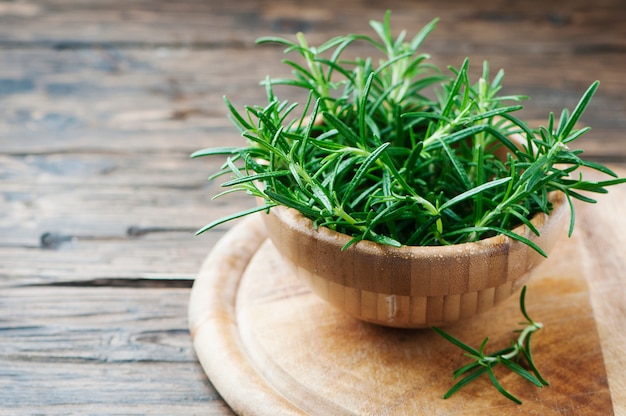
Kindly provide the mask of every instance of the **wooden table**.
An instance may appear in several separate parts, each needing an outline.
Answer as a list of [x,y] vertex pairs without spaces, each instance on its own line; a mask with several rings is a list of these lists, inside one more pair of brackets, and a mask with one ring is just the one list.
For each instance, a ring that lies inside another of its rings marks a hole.
[[[438,15],[442,21],[425,46],[435,63],[459,65],[468,54],[476,71],[485,58],[493,68],[506,68],[505,91],[533,96],[523,114],[532,119],[543,120],[550,111],[574,106],[589,83],[599,78],[603,84],[583,120],[594,128],[581,145],[593,159],[626,167],[626,76],[626,8],[620,0],[496,2],[490,5],[458,0],[435,2],[388,1],[382,5],[357,0],[300,2],[278,1],[126,1],[28,0],[0,3],[0,414],[230,414],[230,409],[214,389],[196,359],[187,327],[187,307],[190,288],[204,258],[231,224],[196,238],[192,232],[211,220],[252,203],[241,196],[210,202],[219,185],[205,181],[220,161],[190,160],[189,153],[202,147],[240,143],[239,133],[228,122],[221,96],[227,94],[235,104],[262,103],[264,92],[257,84],[269,72],[280,76],[289,70],[278,64],[283,48],[254,46],[253,39],[265,35],[291,36],[303,30],[314,43],[335,34],[368,31],[367,20],[381,18],[386,8],[392,9],[394,27],[415,30]],[[622,372],[609,379],[616,414],[626,414],[625,378]],[[611,341],[609,330],[626,331],[626,319],[623,308],[608,328],[597,322],[604,343]],[[602,310],[603,288],[590,283],[593,307]],[[611,282],[613,295],[626,292],[626,271]]]

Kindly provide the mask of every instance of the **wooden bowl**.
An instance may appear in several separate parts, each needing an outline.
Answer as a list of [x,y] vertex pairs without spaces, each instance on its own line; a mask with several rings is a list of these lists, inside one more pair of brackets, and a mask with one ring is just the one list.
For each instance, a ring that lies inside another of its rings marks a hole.
[[[545,258],[527,245],[501,235],[475,242],[448,246],[404,246],[397,248],[363,240],[342,251],[342,247],[350,240],[349,236],[321,227],[315,230],[312,221],[295,210],[280,206],[272,208],[270,214],[263,216],[271,241],[296,274],[303,279],[318,296],[358,319],[384,326],[414,328],[445,325],[484,312],[505,299],[522,287],[529,278],[531,271]],[[555,207],[550,215],[538,214],[531,220],[540,233],[538,237],[525,226],[518,227],[513,231],[530,239],[548,253],[561,235],[568,216],[567,205],[563,193],[554,192],[550,197]]]

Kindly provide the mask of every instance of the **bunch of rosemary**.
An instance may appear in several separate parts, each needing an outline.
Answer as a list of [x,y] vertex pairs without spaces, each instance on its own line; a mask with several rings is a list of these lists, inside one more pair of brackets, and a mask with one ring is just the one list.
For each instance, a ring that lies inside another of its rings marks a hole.
[[[573,212],[572,198],[595,202],[578,191],[605,193],[607,187],[624,181],[602,165],[581,159],[581,151],[570,149],[571,144],[589,130],[576,125],[598,86],[598,81],[592,84],[573,111],[563,110],[558,120],[550,113],[546,127],[533,129],[513,114],[523,107],[517,103],[524,97],[499,95],[503,77],[501,70],[491,78],[488,63],[483,64],[482,76],[475,82],[470,81],[468,58],[457,68],[440,69],[428,62],[429,56],[419,52],[421,44],[436,25],[435,19],[409,41],[404,32],[393,38],[388,12],[382,22],[370,22],[377,36],[351,35],[336,37],[317,47],[309,46],[301,33],[295,42],[280,38],[261,38],[258,43],[275,42],[286,46],[286,52],[299,54],[303,61],[284,60],[293,70],[294,78],[266,79],[267,105],[250,105],[241,113],[226,99],[233,120],[247,140],[247,146],[202,149],[191,156],[228,155],[223,168],[213,176],[230,175],[220,196],[235,191],[244,191],[265,201],[264,205],[220,219],[202,228],[199,233],[226,221],[279,205],[295,208],[315,223],[352,236],[352,243],[365,239],[389,245],[443,245],[469,242],[501,233],[530,245],[544,255],[543,251],[529,240],[510,231],[517,225],[526,224],[536,232],[529,220],[534,214],[552,210],[548,195],[551,191],[563,191]],[[373,58],[343,59],[344,53],[355,41],[368,44],[383,57],[375,62]],[[279,99],[274,91],[277,84],[302,89],[307,97],[303,106]],[[616,178],[599,182],[586,181],[576,172],[581,166],[595,169]]]

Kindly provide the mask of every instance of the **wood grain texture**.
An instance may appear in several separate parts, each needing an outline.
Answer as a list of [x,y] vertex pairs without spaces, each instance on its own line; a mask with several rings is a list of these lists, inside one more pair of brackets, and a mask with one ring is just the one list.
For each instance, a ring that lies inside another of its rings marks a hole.
[[592,297],[592,303],[601,340],[610,387],[613,394],[613,401],[617,415],[626,415],[626,380],[623,376],[626,372],[626,312],[626,304],[623,297],[626,292],[626,234],[623,227],[623,204],[606,204],[608,198],[626,198],[626,191],[623,186],[610,196],[599,198],[599,206],[591,210],[591,214],[581,218],[581,228],[583,229],[585,249],[593,260],[584,262],[585,273],[590,277],[588,280]]
[[[241,224],[239,233],[228,233],[205,261],[200,273],[209,276],[224,276],[220,281],[209,279],[195,280],[196,289],[192,292],[189,307],[189,323],[191,335],[198,357],[203,367],[212,375],[212,383],[227,387],[220,392],[233,410],[239,414],[262,414],[264,408],[276,409],[285,415],[299,414],[298,410],[266,383],[262,376],[251,367],[237,364],[246,363],[247,357],[238,335],[239,330],[235,314],[235,305],[239,287],[240,277],[247,266],[251,257],[266,238],[263,225],[257,218],[251,217]],[[234,256],[230,254],[233,250],[240,254]]]
[[[620,377],[614,371],[616,390],[608,389],[612,382],[604,367],[623,366],[612,356],[623,349],[624,334],[613,331],[602,340],[598,335],[588,283],[604,273],[603,265],[588,249],[587,233],[580,228],[573,238],[560,242],[549,259],[536,270],[528,286],[527,311],[547,326],[534,339],[535,358],[551,386],[540,390],[502,372],[502,382],[525,402],[522,409],[502,397],[485,382],[478,382],[445,402],[440,398],[450,385],[450,372],[467,361],[458,350],[428,330],[402,331],[373,326],[353,319],[319,299],[293,273],[271,243],[267,242],[256,248],[262,240],[257,218],[252,218],[229,233],[207,260],[194,287],[190,305],[190,322],[194,344],[204,368],[221,393],[237,412],[270,415],[293,411],[292,402],[302,414],[323,415],[364,414],[477,414],[496,412],[506,414],[552,415],[612,414],[614,402],[618,410],[624,398]],[[488,335],[493,349],[505,347],[512,338],[511,329],[520,318],[518,300],[510,298],[494,309],[473,319],[450,326],[447,331],[472,345],[477,345]],[[599,233],[614,225],[596,221],[591,209],[581,207],[584,225]],[[603,201],[604,206],[621,206],[626,193],[622,191]],[[601,342],[617,350],[603,358]],[[210,343],[207,334],[222,333],[224,338]],[[624,315],[611,322],[617,331],[623,324]],[[616,297],[612,300],[619,309],[622,300]],[[625,284],[622,279],[618,285],[622,290]],[[288,407],[280,398],[288,399]],[[221,258],[223,265],[214,264]]]
[[228,410],[207,380],[198,364],[186,328],[185,314],[188,289],[54,287],[28,286],[2,289],[0,303],[0,414],[228,414]]
[[[393,9],[394,26],[414,30],[438,15],[442,18],[436,31],[424,46],[438,64],[459,64],[466,55],[472,56],[473,75],[483,59],[506,69],[506,92],[531,95],[524,114],[536,121],[544,120],[549,111],[573,106],[586,87],[597,77],[603,84],[582,121],[594,128],[581,144],[595,159],[625,163],[626,151],[623,140],[625,121],[626,10],[620,0],[572,0],[474,3],[460,0],[429,2],[394,0],[382,4],[364,0],[329,1],[245,0],[236,2],[183,0],[174,2],[154,0],[24,0],[0,2],[0,328],[0,404],[11,403],[8,414],[232,414],[202,374],[189,346],[183,346],[186,330],[186,294],[206,255],[234,223],[196,238],[192,232],[210,221],[254,204],[243,196],[210,202],[219,184],[204,181],[220,164],[221,160],[189,160],[188,155],[201,147],[241,144],[238,132],[228,122],[221,96],[228,95],[237,106],[262,102],[265,92],[257,83],[269,73],[283,75],[289,72],[280,62],[282,47],[254,47],[254,39],[266,35],[292,36],[301,30],[315,43],[341,33],[366,31],[368,19],[380,19],[386,8]],[[615,327],[626,333],[620,318],[626,313],[616,299],[622,295],[624,260],[597,247],[601,243],[625,245],[619,230],[610,227],[589,244],[606,265],[607,273],[589,282],[600,333],[611,336]],[[612,390],[624,391],[623,347],[601,338]],[[145,325],[155,331],[165,328],[159,343],[135,342]],[[625,414],[626,399],[613,393],[616,414]],[[601,221],[621,218],[620,208],[614,207]],[[158,396],[152,392],[166,387],[168,393]],[[112,348],[103,339],[118,340]],[[114,362],[122,354],[126,362]]]

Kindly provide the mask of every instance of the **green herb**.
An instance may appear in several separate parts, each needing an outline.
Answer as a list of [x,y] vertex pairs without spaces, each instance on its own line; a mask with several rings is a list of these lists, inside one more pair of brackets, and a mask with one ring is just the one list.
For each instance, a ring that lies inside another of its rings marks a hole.
[[[496,378],[493,369],[496,365],[501,364],[538,387],[549,386],[548,382],[543,378],[536,367],[532,356],[530,343],[532,334],[543,327],[542,323],[534,322],[527,313],[525,306],[525,298],[526,288],[525,285],[520,294],[520,309],[527,322],[520,323],[526,327],[521,331],[518,339],[509,347],[488,355],[484,351],[489,338],[484,339],[479,348],[475,349],[436,327],[432,327],[436,332],[453,344],[466,351],[466,356],[472,358],[473,362],[462,367],[454,372],[453,380],[463,376],[442,398],[447,399],[463,387],[486,373],[496,389],[504,396],[518,404],[523,404],[520,400],[504,389]],[[528,370],[520,365],[521,360],[525,360]]]
[[[532,246],[542,254],[546,254],[529,240],[510,231],[519,224],[526,224],[536,233],[529,220],[538,212],[550,213],[552,206],[548,196],[551,191],[563,191],[573,213],[572,198],[595,203],[585,192],[606,193],[606,187],[625,182],[604,166],[581,159],[582,151],[571,149],[572,143],[590,129],[575,127],[599,85],[594,81],[571,113],[565,109],[558,119],[550,113],[547,126],[533,129],[513,114],[522,108],[518,103],[525,97],[500,95],[503,77],[501,69],[492,77],[487,62],[483,63],[482,74],[474,83],[469,79],[469,58],[459,66],[443,70],[428,62],[429,56],[419,49],[436,24],[435,19],[409,40],[405,31],[393,37],[389,11],[382,22],[370,22],[376,36],[350,35],[336,37],[319,46],[310,46],[302,33],[293,41],[280,38],[261,38],[258,43],[276,43],[286,47],[285,53],[298,55],[300,60],[284,59],[284,63],[293,69],[293,78],[267,78],[263,83],[267,94],[267,105],[248,105],[241,111],[225,99],[235,125],[241,130],[248,143],[244,147],[203,149],[191,156],[226,155],[227,161],[215,176],[231,175],[221,196],[240,190],[265,200],[265,205],[223,218],[203,227],[199,233],[232,219],[279,205],[295,208],[319,225],[353,236],[351,244],[364,239],[391,245],[445,245],[474,241],[502,233]],[[304,106],[277,98],[278,88],[294,88],[302,92]],[[615,178],[598,182],[584,180],[578,169],[582,167],[598,170]],[[372,57],[343,58],[356,42],[372,47]],[[575,217],[571,215],[570,234]]]

